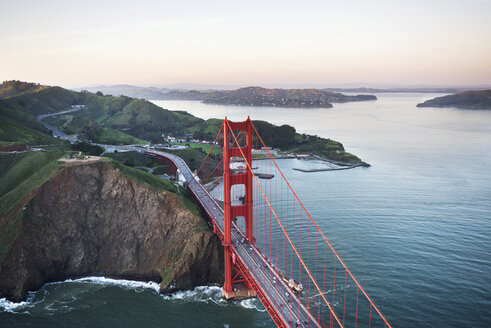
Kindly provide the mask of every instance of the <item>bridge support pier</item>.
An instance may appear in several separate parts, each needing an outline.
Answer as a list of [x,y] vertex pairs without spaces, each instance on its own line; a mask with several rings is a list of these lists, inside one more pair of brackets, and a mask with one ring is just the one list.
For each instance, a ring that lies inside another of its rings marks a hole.
[[247,288],[244,284],[233,284],[233,291],[229,293],[230,292],[223,291],[222,295],[225,300],[242,300],[252,298],[257,296],[256,292],[251,288]]
[[[236,269],[237,275],[233,276],[233,261],[235,264],[235,259],[231,244],[232,219],[239,217],[244,217],[245,221],[245,238],[249,243],[254,243],[253,233],[252,202],[253,204],[252,185],[252,174],[248,167],[252,168],[252,126],[249,118],[243,122],[230,122],[225,117],[224,126],[223,167],[224,215],[224,235],[223,244],[225,251],[225,280],[223,288],[223,296],[227,299],[234,298],[244,294],[245,298],[256,296],[244,279],[237,280],[240,270]],[[240,205],[232,205],[231,194],[231,189],[233,185],[244,185],[245,189],[244,202]],[[230,165],[230,161],[232,157],[245,158],[246,166],[245,171],[237,174],[231,174]],[[245,132],[246,146],[241,145],[234,147],[235,140],[229,135],[234,131],[241,131]],[[239,283],[243,284],[243,288],[237,285]]]
[[167,165],[168,170],[166,174],[175,179],[177,179],[177,167],[174,162],[162,156],[158,156],[157,159],[159,165]]

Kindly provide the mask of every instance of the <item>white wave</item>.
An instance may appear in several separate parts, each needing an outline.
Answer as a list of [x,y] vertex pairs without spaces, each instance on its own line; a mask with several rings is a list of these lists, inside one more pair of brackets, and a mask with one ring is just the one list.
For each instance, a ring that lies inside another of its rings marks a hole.
[[[58,312],[59,308],[71,310],[70,304],[77,300],[76,295],[71,295],[70,299],[58,299],[51,303],[46,304],[46,297],[49,292],[45,287],[51,285],[56,285],[70,283],[83,283],[100,285],[105,286],[117,286],[134,290],[137,292],[145,290],[153,291],[159,293],[159,284],[155,282],[147,282],[91,276],[77,279],[68,279],[63,281],[48,283],[43,286],[40,290],[33,292],[29,292],[26,301],[18,302],[13,302],[4,298],[0,299],[0,311],[15,313],[21,313],[18,311],[26,308],[30,308],[42,303],[45,309],[49,312]],[[222,298],[222,288],[217,286],[198,286],[191,290],[178,291],[170,294],[161,294],[161,297],[165,300],[183,302],[189,302],[212,303],[221,306],[240,306],[247,309],[252,309],[261,312],[266,311],[256,299],[249,299],[238,302],[231,302],[227,301]],[[39,293],[44,293],[40,299]],[[54,304],[57,310],[51,308]]]
[[16,313],[30,313],[25,311],[23,312],[19,312],[19,310],[32,307],[38,303],[44,301],[47,293],[46,290],[43,294],[41,300],[34,301],[36,295],[39,291],[29,291],[27,294],[26,301],[16,302],[10,301],[5,298],[0,298],[0,312],[5,312]]
[[[14,302],[10,301],[5,298],[0,298],[0,311],[3,310],[3,312],[20,313],[19,310],[29,307],[29,308],[45,301],[46,295],[48,292],[45,287],[51,285],[56,285],[68,283],[87,283],[108,286],[118,286],[135,290],[135,291],[144,290],[151,290],[159,292],[159,284],[155,282],[147,282],[101,277],[94,277],[86,277],[78,279],[68,279],[63,281],[46,283],[38,291],[29,291],[26,301],[18,302]],[[54,310],[49,308],[56,303],[63,305],[71,303],[77,299],[75,295],[72,295],[71,301],[66,302],[63,300],[57,300],[55,303],[46,305],[45,310]],[[42,298],[34,302],[35,296],[41,292],[45,293]]]
[[159,292],[160,288],[158,283],[151,281],[147,282],[130,280],[119,279],[115,279],[103,277],[98,277],[95,276],[91,277],[87,277],[76,279],[68,279],[64,281],[60,282],[52,283],[50,284],[55,284],[75,282],[85,282],[94,284],[105,285],[118,286],[125,287],[133,289],[149,289],[154,291]]
[[168,300],[186,302],[199,302],[208,303],[212,302],[218,305],[224,305],[228,303],[222,299],[222,291],[221,287],[215,286],[198,286],[192,290],[178,291],[171,294],[166,294],[162,295],[162,299]]
[[262,308],[260,308],[255,304],[257,300],[252,298],[250,299],[243,300],[239,302],[240,306],[241,306],[247,309],[252,309],[256,310],[260,312],[266,312],[266,309]]
[[261,312],[267,311],[260,305],[255,305],[258,303],[257,299],[248,299],[237,302],[232,301],[230,302],[223,299],[222,294],[222,288],[217,286],[200,286],[191,290],[183,291],[179,291],[171,294],[163,295],[162,296],[163,299],[167,300],[185,302],[190,302],[213,303],[219,306],[240,306],[247,309],[252,309]]
[[18,302],[14,302],[10,301],[5,298],[1,298],[0,301],[0,309],[3,309],[4,312],[16,313],[16,310],[22,309],[30,305],[30,302],[26,301]]

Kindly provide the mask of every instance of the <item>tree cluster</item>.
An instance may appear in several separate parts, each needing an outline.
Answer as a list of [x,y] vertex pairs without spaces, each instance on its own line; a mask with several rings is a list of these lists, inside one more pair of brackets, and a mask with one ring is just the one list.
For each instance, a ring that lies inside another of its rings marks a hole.
[[[276,148],[281,148],[283,149],[294,146],[297,142],[295,138],[296,132],[295,128],[288,125],[276,126],[270,123],[263,121],[254,121],[253,123],[264,142],[268,146]],[[253,140],[253,144],[257,144],[255,140]]]
[[83,142],[78,142],[69,146],[73,150],[80,151],[86,154],[90,155],[97,156],[101,155],[104,151],[105,150],[101,146],[93,145],[89,143]]

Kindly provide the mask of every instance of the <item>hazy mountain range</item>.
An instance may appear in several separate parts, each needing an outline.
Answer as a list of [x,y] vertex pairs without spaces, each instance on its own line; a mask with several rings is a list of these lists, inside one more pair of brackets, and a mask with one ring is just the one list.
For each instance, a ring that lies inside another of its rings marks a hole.
[[[115,96],[124,95],[131,97],[156,100],[178,99],[177,93],[168,96],[168,92],[175,91],[183,92],[188,91],[196,91],[196,98],[199,92],[222,91],[231,91],[244,88],[240,86],[224,85],[210,85],[186,83],[161,86],[138,86],[125,84],[113,85],[102,85],[78,87],[72,89],[77,91],[86,90],[94,93],[98,91]],[[433,93],[456,93],[464,91],[470,91],[490,89],[491,86],[482,85],[443,86],[435,86],[427,85],[415,86],[381,87],[365,87],[349,86],[337,87],[307,86],[300,88],[297,86],[284,84],[286,85],[265,85],[271,89],[314,89],[332,92],[367,93],[371,94],[391,92],[395,93],[404,92]],[[187,94],[184,99],[188,99],[192,94]]]

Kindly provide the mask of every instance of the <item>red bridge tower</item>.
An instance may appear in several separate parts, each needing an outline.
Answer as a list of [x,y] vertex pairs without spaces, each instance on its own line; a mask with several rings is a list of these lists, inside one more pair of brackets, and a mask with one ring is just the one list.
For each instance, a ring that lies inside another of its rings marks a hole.
[[[225,281],[223,289],[223,294],[225,298],[254,296],[253,292],[248,284],[246,280],[239,278],[240,272],[235,265],[235,257],[232,256],[231,245],[231,236],[232,220],[239,217],[244,217],[245,223],[245,237],[248,243],[254,243],[253,232],[253,213],[252,174],[251,170],[252,166],[252,128],[249,116],[245,122],[234,122],[228,121],[225,117],[224,128],[223,169],[224,213],[224,238],[223,242],[225,259]],[[231,196],[231,189],[233,185],[244,185],[245,192],[243,204],[239,205],[232,205]],[[238,173],[231,174],[230,163],[233,157],[241,158],[245,158],[246,162],[246,167]],[[236,137],[240,132],[245,133],[246,144],[239,147],[231,147],[235,142],[235,138],[230,136],[233,130]],[[236,283],[245,283],[246,290],[239,291],[234,293],[232,285]],[[232,269],[235,268],[236,274],[233,275]]]

